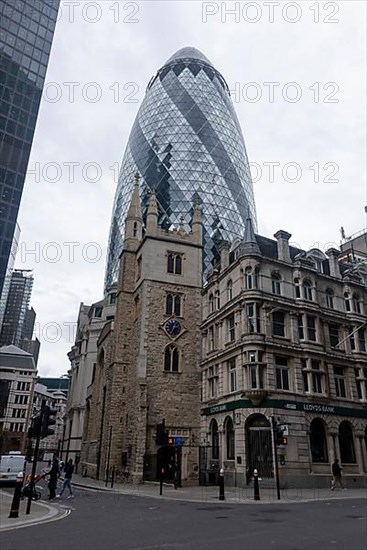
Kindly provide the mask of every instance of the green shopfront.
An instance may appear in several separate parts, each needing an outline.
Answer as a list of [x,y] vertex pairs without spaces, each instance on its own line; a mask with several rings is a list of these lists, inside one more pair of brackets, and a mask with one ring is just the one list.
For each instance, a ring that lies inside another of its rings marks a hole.
[[[264,487],[274,485],[275,459],[278,463],[280,484],[281,488],[298,487],[329,487],[331,480],[331,466],[335,458],[339,459],[343,469],[343,474],[347,487],[365,487],[367,478],[367,408],[359,406],[351,407],[338,406],[318,401],[269,399],[262,400],[261,406],[255,406],[251,400],[240,399],[201,409],[202,444],[200,451],[200,478],[202,484],[217,483],[219,469],[224,467],[226,484],[242,487],[249,483],[254,469],[258,469]],[[271,427],[275,426],[282,429],[284,437],[277,441],[277,430]]]

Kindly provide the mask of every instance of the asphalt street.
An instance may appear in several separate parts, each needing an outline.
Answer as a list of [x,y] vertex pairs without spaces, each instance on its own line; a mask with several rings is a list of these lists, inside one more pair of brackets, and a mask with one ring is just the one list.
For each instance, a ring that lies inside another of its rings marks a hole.
[[316,549],[351,550],[366,550],[367,534],[366,499],[327,500],[305,503],[264,504],[255,502],[247,506],[227,503],[201,503],[159,500],[150,498],[91,491],[87,489],[78,489],[75,499],[57,501],[57,506],[72,508],[72,513],[66,518],[49,523],[36,525],[1,533],[1,547],[7,550],[117,550],[198,550],[202,549],[219,550],[312,550]]

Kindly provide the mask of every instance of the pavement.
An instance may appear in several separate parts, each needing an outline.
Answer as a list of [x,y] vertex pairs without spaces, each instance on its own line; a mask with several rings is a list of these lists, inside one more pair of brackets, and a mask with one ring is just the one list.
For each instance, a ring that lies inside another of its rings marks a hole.
[[61,506],[55,506],[45,501],[32,501],[31,504],[30,514],[26,515],[27,499],[21,500],[19,510],[19,518],[9,518],[9,514],[12,503],[13,495],[13,489],[8,489],[7,491],[0,489],[0,532],[25,527],[32,525],[54,521],[65,517],[70,514],[71,510],[69,507]]
[[[103,481],[84,477],[74,474],[72,482],[76,498],[68,501],[65,494],[63,498],[52,501],[32,501],[31,512],[27,517],[25,512],[27,500],[21,501],[19,518],[8,518],[13,492],[0,490],[0,531],[23,527],[33,524],[42,523],[62,519],[70,514],[78,500],[78,495],[83,498],[86,489],[90,491],[107,491],[121,496],[125,495],[157,499],[218,504],[219,500],[219,486],[191,486],[175,489],[172,485],[164,483],[161,496],[159,483],[153,482],[148,482],[141,484],[115,483],[112,488],[110,480],[108,485]],[[337,489],[333,491],[327,488],[315,488],[311,489],[299,488],[291,488],[280,490],[280,500],[278,500],[275,487],[262,487],[260,481],[260,501],[254,501],[254,490],[252,485],[243,488],[235,487],[225,487],[225,500],[221,504],[237,504],[259,506],[263,504],[294,504],[302,502],[315,502],[356,498],[367,499],[367,488],[349,488],[345,490]],[[46,487],[42,493],[47,494]]]

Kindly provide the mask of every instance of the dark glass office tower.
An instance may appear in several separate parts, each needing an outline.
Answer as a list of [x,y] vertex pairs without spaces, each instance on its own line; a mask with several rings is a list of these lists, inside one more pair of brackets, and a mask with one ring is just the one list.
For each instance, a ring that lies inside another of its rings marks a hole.
[[[22,337],[29,336],[31,318],[29,313],[27,314],[30,302],[34,279],[32,270],[14,270],[11,276],[10,286],[0,336],[0,346],[13,345],[20,347]],[[33,333],[34,321],[33,322],[32,331]]]
[[195,48],[187,47],[175,53],[149,82],[145,96],[133,125],[122,163],[113,209],[105,283],[107,288],[117,277],[119,256],[121,252],[123,239],[123,226],[132,194],[135,172],[139,172],[142,177],[141,198],[145,215],[151,189],[155,188],[159,206],[160,224],[167,228],[178,224],[182,214],[188,230],[193,202],[197,198],[202,204],[204,227],[204,277],[218,251],[218,245],[221,240],[243,235],[246,219],[250,215],[256,228],[256,217],[252,183],[243,135],[230,96],[228,87],[223,77],[203,54]]
[[60,0],[1,0],[0,5],[0,156],[0,296],[2,291],[10,252],[31,148],[52,42]]

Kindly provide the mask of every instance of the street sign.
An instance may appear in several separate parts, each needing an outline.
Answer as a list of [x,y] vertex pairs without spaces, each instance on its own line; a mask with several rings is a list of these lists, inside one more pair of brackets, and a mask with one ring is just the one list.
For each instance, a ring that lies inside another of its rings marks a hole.
[[288,437],[289,435],[289,426],[285,424],[281,425],[280,424],[280,428],[283,432],[283,436]]
[[183,438],[178,436],[174,436],[172,437],[173,441],[173,444],[176,446],[182,446],[183,444]]

